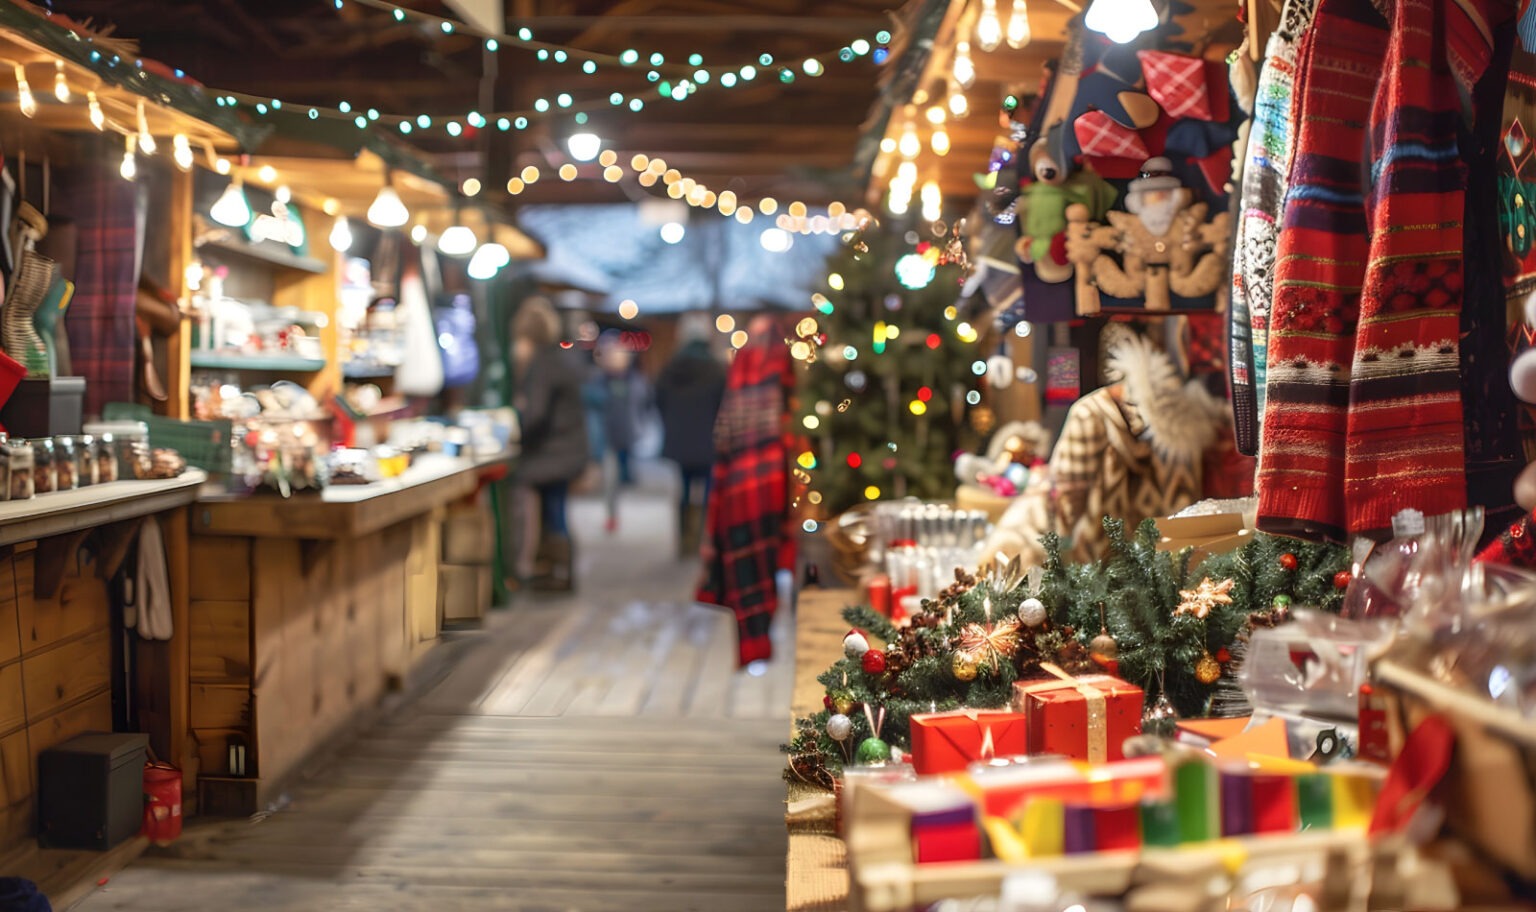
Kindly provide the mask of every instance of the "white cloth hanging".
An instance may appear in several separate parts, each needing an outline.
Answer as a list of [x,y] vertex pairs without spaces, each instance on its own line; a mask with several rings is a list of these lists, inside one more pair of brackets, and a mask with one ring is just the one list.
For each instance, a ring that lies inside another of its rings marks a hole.
[[136,569],[132,597],[136,612],[136,626],[140,637],[149,640],[169,640],[173,634],[173,623],[166,555],[159,524],[154,518],[146,518],[139,529]]

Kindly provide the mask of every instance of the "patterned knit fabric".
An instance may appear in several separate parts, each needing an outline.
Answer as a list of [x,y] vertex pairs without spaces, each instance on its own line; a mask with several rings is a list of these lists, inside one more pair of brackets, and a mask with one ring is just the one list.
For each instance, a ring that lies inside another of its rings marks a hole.
[[1269,314],[1273,293],[1272,274],[1292,148],[1292,100],[1297,89],[1299,45],[1316,12],[1316,0],[1288,0],[1283,9],[1280,26],[1269,38],[1259,79],[1243,168],[1234,255],[1229,334],[1229,366],[1238,452],[1247,455],[1257,454],[1264,405]]
[[1296,98],[1294,149],[1283,223],[1277,246],[1268,346],[1267,413],[1262,429],[1258,526],[1265,531],[1336,540],[1344,538],[1345,518],[1342,487],[1354,333],[1369,246],[1365,228],[1360,168],[1365,146],[1364,132],[1386,42],[1386,25],[1368,0],[1321,0],[1300,61],[1306,90]]
[[[1362,0],[1322,0],[1309,48],[1296,154],[1277,262],[1270,360],[1270,400],[1278,406],[1266,415],[1258,523],[1263,530],[1334,539],[1388,529],[1392,514],[1408,506],[1432,516],[1465,506],[1466,491],[1459,345],[1466,173],[1456,141],[1462,91],[1469,92],[1488,64],[1490,23],[1481,0],[1394,0],[1391,28]],[[1368,200],[1360,199],[1363,180],[1372,187]],[[1369,176],[1360,175],[1360,159],[1370,162]]]

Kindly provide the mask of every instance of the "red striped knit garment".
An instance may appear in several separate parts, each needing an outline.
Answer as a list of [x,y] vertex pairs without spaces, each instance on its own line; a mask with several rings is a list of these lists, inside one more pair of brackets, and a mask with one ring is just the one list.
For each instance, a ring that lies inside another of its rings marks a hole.
[[1258,484],[1260,529],[1311,538],[1342,539],[1346,523],[1342,490],[1354,337],[1368,252],[1361,174],[1366,125],[1386,43],[1386,24],[1368,0],[1322,0],[1301,48],[1299,63],[1305,88],[1294,104],[1295,145],[1282,226],[1277,244],[1269,343],[1266,419],[1263,426]]
[[[1336,33],[1314,40],[1302,120],[1303,151],[1329,149],[1337,156],[1356,148],[1360,99],[1379,73],[1369,114],[1371,197],[1352,213],[1362,175],[1339,157],[1316,156],[1299,195],[1294,175],[1285,228],[1295,236],[1281,241],[1286,273],[1276,279],[1278,299],[1284,281],[1290,333],[1279,357],[1289,357],[1288,412],[1261,469],[1260,527],[1332,539],[1387,530],[1393,514],[1408,506],[1433,516],[1466,506],[1463,412],[1459,380],[1459,344],[1466,175],[1456,138],[1462,95],[1481,77],[1491,54],[1489,10],[1509,5],[1495,0],[1394,0],[1385,60],[1364,72],[1361,67],[1385,37],[1357,3],[1337,4]],[[1318,200],[1330,207],[1322,225],[1313,225],[1307,203]],[[1339,384],[1348,383],[1347,409],[1340,416]],[[1328,91],[1313,92],[1315,79],[1336,79]],[[1350,170],[1354,170],[1356,195],[1348,192]]]

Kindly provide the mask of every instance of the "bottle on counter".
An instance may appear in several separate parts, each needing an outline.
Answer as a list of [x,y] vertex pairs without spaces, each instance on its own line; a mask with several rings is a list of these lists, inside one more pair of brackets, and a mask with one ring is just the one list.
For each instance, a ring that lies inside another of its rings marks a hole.
[[72,436],[58,436],[53,439],[54,491],[69,491],[77,488],[80,471],[80,458],[76,438]]

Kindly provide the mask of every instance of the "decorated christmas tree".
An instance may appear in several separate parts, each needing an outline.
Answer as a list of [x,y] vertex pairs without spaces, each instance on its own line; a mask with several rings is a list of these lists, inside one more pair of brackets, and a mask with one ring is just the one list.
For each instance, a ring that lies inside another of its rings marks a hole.
[[814,296],[817,345],[804,349],[814,352],[800,378],[797,426],[805,432],[810,448],[799,456],[798,465],[809,474],[808,499],[827,518],[865,501],[908,496],[942,500],[954,494],[952,455],[958,447],[972,443],[966,413],[980,402],[978,330],[960,320],[954,305],[959,294],[960,266],[943,264],[943,241],[912,243],[913,234],[873,225],[853,236],[829,259],[824,288]]
[[1349,554],[1342,548],[1259,534],[1236,550],[1193,565],[1192,551],[1159,551],[1156,524],[1149,519],[1129,538],[1120,520],[1104,520],[1110,546],[1102,560],[1084,564],[1064,564],[1056,537],[1045,537],[1046,563],[1026,574],[1016,566],[994,569],[980,579],[958,570],[955,583],[903,627],[863,605],[843,612],[852,629],[845,639],[845,656],[817,678],[827,688],[824,711],[797,722],[789,772],[809,781],[848,762],[872,759],[885,745],[905,749],[910,745],[909,716],[918,712],[1006,707],[1016,680],[1045,676],[1044,662],[1070,674],[1110,673],[1143,688],[1149,709],[1165,695],[1177,716],[1208,716],[1223,678],[1230,678],[1252,629],[1285,623],[1293,606],[1337,612],[1349,579]]

